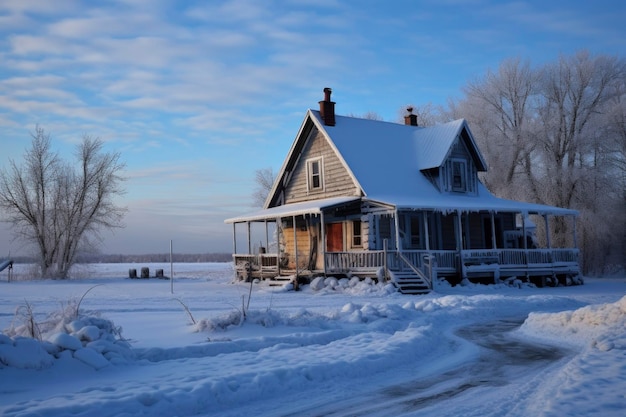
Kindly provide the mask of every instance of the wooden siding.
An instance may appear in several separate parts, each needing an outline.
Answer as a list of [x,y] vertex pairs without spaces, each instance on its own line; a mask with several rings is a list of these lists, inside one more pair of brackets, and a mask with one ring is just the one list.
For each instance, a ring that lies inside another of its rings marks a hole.
[[[297,267],[299,269],[306,269],[308,268],[311,256],[311,238],[308,230],[303,230],[299,225],[296,231],[297,247],[297,258],[298,262]],[[296,269],[296,261],[294,239],[294,233],[292,225],[283,228],[283,239],[285,255],[288,260],[287,269]]]
[[[293,174],[285,189],[285,204],[342,196],[360,196],[360,191],[354,183],[348,172],[339,158],[322,133],[314,128],[310,134],[294,169]],[[318,191],[309,191],[307,184],[308,180],[307,175],[307,160],[313,158],[322,158],[323,189]]]

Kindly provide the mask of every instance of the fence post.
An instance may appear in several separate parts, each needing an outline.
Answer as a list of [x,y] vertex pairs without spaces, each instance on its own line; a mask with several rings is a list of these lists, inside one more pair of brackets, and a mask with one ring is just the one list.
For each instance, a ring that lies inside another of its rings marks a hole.
[[384,276],[386,282],[388,279],[388,271],[387,258],[388,244],[388,240],[384,238],[383,243],[383,256],[384,256],[383,260]]

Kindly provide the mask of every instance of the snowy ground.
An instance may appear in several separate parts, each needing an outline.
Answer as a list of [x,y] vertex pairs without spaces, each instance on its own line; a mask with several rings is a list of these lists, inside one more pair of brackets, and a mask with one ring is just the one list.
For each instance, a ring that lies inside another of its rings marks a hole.
[[[232,282],[231,264],[209,264],[175,264],[173,290],[169,279],[128,280],[128,269],[144,266],[123,264],[83,266],[77,273],[81,278],[68,281],[6,281],[6,270],[0,276],[0,412],[2,416],[507,416],[623,416],[626,409],[626,278],[587,279],[584,286],[549,288],[494,286],[440,287],[427,296],[398,295],[388,286],[330,280],[327,286],[306,286],[300,292],[254,284],[248,306],[249,284]],[[160,267],[169,275],[169,265],[150,265],[151,272]],[[16,276],[29,273],[25,267],[17,265]],[[34,331],[43,341],[23,337]],[[240,313],[248,310],[244,321]]]

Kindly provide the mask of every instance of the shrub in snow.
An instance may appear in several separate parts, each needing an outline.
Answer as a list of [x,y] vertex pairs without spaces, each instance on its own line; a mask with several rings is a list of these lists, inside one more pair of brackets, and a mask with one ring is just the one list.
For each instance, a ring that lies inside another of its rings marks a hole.
[[354,287],[361,282],[360,278],[356,277],[352,277],[349,281],[349,287]]
[[105,367],[109,365],[109,361],[101,354],[92,349],[86,348],[80,348],[74,352],[73,357],[81,361],[97,370]]
[[[0,339],[0,363],[8,366],[22,368],[40,368],[49,366],[56,360],[69,360],[76,359],[91,366],[95,369],[100,369],[105,366],[103,361],[118,363],[122,363],[134,356],[129,344],[121,338],[121,328],[115,326],[111,321],[95,316],[85,316],[78,318],[78,303],[70,302],[59,310],[52,313],[43,322],[34,322],[31,306],[27,303],[25,307],[17,309],[16,316],[22,324],[7,329]],[[19,359],[15,354],[15,350],[19,348]],[[33,329],[36,329],[36,337],[33,337]]]
[[336,288],[338,286],[338,282],[337,278],[333,277],[329,277],[325,279],[324,282],[325,287],[328,287],[332,289]]
[[313,279],[309,286],[313,291],[318,291],[324,288],[325,284],[324,283],[325,278],[321,276],[320,276]]
[[83,347],[81,341],[77,338],[69,334],[65,333],[56,333],[52,335],[47,339],[50,343],[58,346],[62,349],[72,350],[74,351],[79,349]]
[[75,332],[76,337],[77,337],[82,341],[91,342],[100,339],[100,329],[96,326],[90,325],[81,328]]
[[26,369],[39,369],[46,368],[52,365],[54,357],[47,352],[42,346],[40,342],[31,338],[17,337],[9,343],[4,343],[0,344],[0,366],[5,366]]
[[338,281],[338,285],[342,288],[346,288],[349,287],[349,283],[352,278],[350,280],[347,278],[343,278]]
[[385,278],[385,271],[382,267],[377,270],[377,276],[378,282],[384,282]]
[[203,319],[197,322],[195,326],[197,331],[204,331],[225,330],[231,326],[238,326],[242,324],[244,318],[242,312],[238,310],[235,310],[230,312],[214,318],[210,319]]

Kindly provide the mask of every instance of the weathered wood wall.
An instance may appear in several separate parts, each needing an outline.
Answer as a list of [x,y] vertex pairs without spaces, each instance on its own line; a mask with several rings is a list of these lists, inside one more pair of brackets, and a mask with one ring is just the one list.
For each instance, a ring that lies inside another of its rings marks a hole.
[[[289,182],[285,188],[285,204],[342,196],[359,196],[359,191],[340,160],[326,139],[317,129],[313,129],[302,152],[294,170],[293,175]],[[323,182],[324,186],[322,190],[309,191],[307,185],[307,159],[322,157],[322,168]]]

